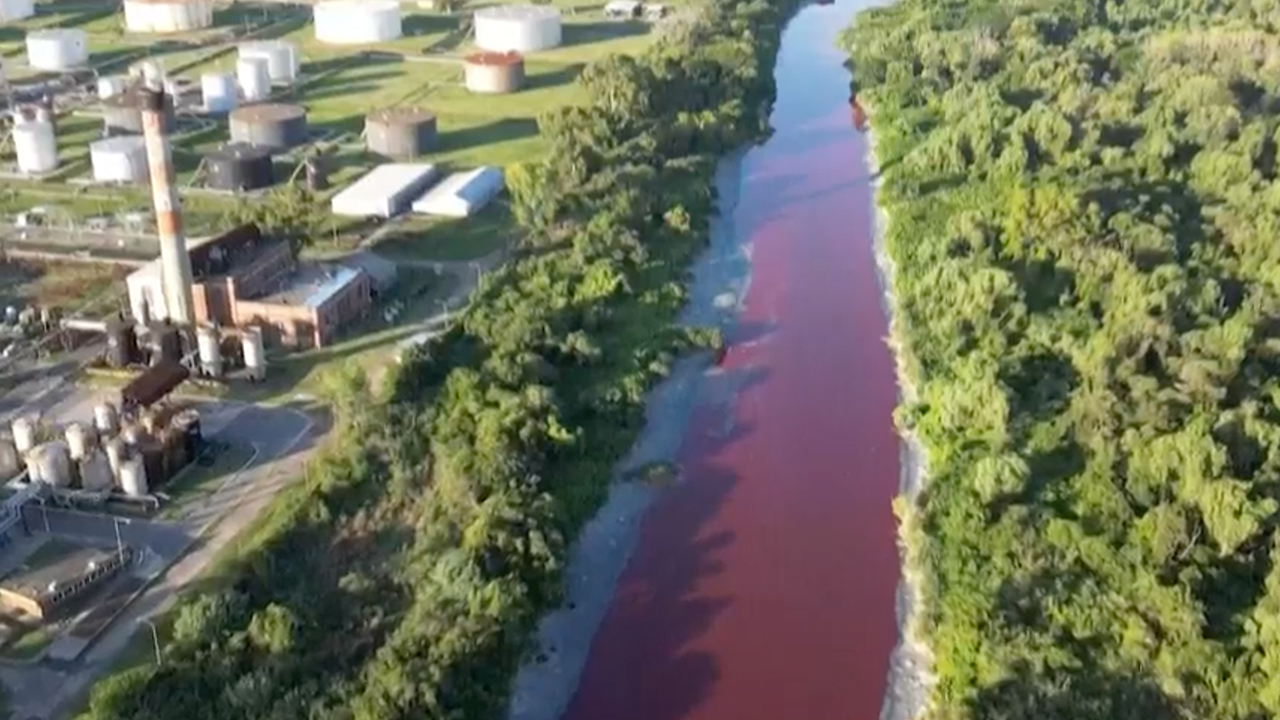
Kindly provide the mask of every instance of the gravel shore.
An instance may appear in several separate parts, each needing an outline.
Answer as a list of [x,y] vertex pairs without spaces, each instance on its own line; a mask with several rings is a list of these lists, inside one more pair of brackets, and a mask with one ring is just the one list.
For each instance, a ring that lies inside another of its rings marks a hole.
[[[656,462],[675,463],[693,411],[700,402],[728,402],[736,392],[739,380],[719,371],[708,371],[710,362],[706,353],[677,361],[669,377],[655,388],[647,401],[645,426],[627,457],[615,469],[610,496],[573,545],[565,575],[566,604],[543,618],[538,631],[539,653],[517,674],[508,720],[558,720],[571,701],[588,658],[592,639],[604,618],[618,582],[638,539],[640,519],[659,491],[643,483],[622,481],[637,469]],[[680,321],[687,325],[718,326],[728,337],[750,284],[750,250],[736,234],[732,218],[737,202],[743,152],[722,160],[717,173],[720,215],[711,222],[711,245],[694,266],[690,300]]]
[[[906,546],[900,538],[900,552],[902,559],[902,577],[897,592],[896,605],[899,639],[892,655],[881,720],[915,720],[923,715],[935,678],[932,672],[932,654],[920,632],[921,610],[921,576],[908,554]],[[885,246],[885,234],[889,221],[888,215],[878,203],[879,163],[874,152],[874,136],[868,130],[866,167],[872,181],[876,203],[874,226],[874,251],[885,313],[889,320],[890,333],[889,344],[895,356],[900,402],[914,401],[915,392],[907,372],[898,339],[896,320],[897,305],[892,286],[894,266]],[[901,437],[900,460],[900,493],[914,507],[926,480],[923,449],[915,436],[900,429]]]

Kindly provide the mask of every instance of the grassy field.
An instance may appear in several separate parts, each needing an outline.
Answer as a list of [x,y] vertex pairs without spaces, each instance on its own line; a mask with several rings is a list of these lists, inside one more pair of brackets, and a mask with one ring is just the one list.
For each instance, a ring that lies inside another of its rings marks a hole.
[[19,308],[32,304],[59,306],[59,307],[80,305],[104,294],[118,290],[123,271],[109,266],[73,263],[59,264],[0,262],[0,308],[11,305]]

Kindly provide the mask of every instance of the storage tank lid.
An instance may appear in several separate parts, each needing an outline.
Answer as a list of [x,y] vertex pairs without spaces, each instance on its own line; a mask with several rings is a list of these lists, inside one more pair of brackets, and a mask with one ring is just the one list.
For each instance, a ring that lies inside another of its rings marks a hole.
[[418,125],[435,120],[436,116],[425,109],[412,107],[392,108],[378,110],[371,113],[366,117],[366,122],[379,124],[394,125]]
[[216,161],[233,161],[258,160],[271,157],[271,152],[269,148],[242,142],[230,142],[208,153],[208,159]]
[[244,106],[231,111],[230,115],[232,120],[267,122],[288,120],[305,117],[306,111],[303,106],[291,104],[267,103],[256,105]]
[[486,51],[472,53],[466,57],[465,62],[470,64],[485,65],[514,65],[522,62],[523,58],[520,53],[514,51],[504,52]]

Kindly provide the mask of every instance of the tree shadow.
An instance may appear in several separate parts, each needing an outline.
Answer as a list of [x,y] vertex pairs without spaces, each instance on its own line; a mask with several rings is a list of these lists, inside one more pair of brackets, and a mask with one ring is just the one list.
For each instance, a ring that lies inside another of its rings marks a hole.
[[525,138],[537,135],[538,131],[537,120],[530,118],[504,118],[483,124],[440,133],[436,151],[443,153]]
[[406,14],[402,20],[402,30],[405,37],[457,32],[462,23],[462,16],[452,15]]
[[638,20],[627,20],[623,21],[606,21],[579,23],[568,23],[563,26],[561,47],[570,47],[603,42],[629,37],[633,37],[647,34],[650,30],[649,24]]
[[1189,711],[1163,692],[1154,678],[1147,674],[1121,674],[1087,663],[1071,671],[1035,671],[1027,663],[1019,663],[1011,678],[981,689],[969,703],[972,715],[987,720],[1079,720],[1083,718],[1106,718],[1110,720],[1175,720],[1189,716]]
[[404,73],[400,70],[390,70],[366,74],[345,81],[336,73],[316,81],[300,93],[296,93],[299,100],[309,103],[335,99],[357,94],[374,92],[378,90],[382,81],[398,78]]
[[561,86],[575,82],[585,67],[585,63],[575,63],[552,71],[526,76],[525,89],[534,90]]

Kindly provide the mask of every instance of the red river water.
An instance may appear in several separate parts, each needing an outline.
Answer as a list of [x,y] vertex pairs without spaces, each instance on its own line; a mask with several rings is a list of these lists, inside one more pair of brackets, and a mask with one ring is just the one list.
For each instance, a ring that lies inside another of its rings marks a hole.
[[730,403],[698,408],[681,451],[684,481],[663,493],[644,517],[638,542],[597,635],[566,720],[876,720],[880,714],[891,653],[897,637],[895,601],[899,562],[891,503],[900,483],[898,445],[891,418],[897,392],[873,250],[873,208],[864,137],[851,126],[847,72],[834,37],[852,18],[854,0],[807,7],[788,25],[776,71],[780,90],[772,119],[776,134],[744,158],[733,224],[739,240],[751,248],[752,279],[724,365],[726,372],[748,372],[752,378]]

